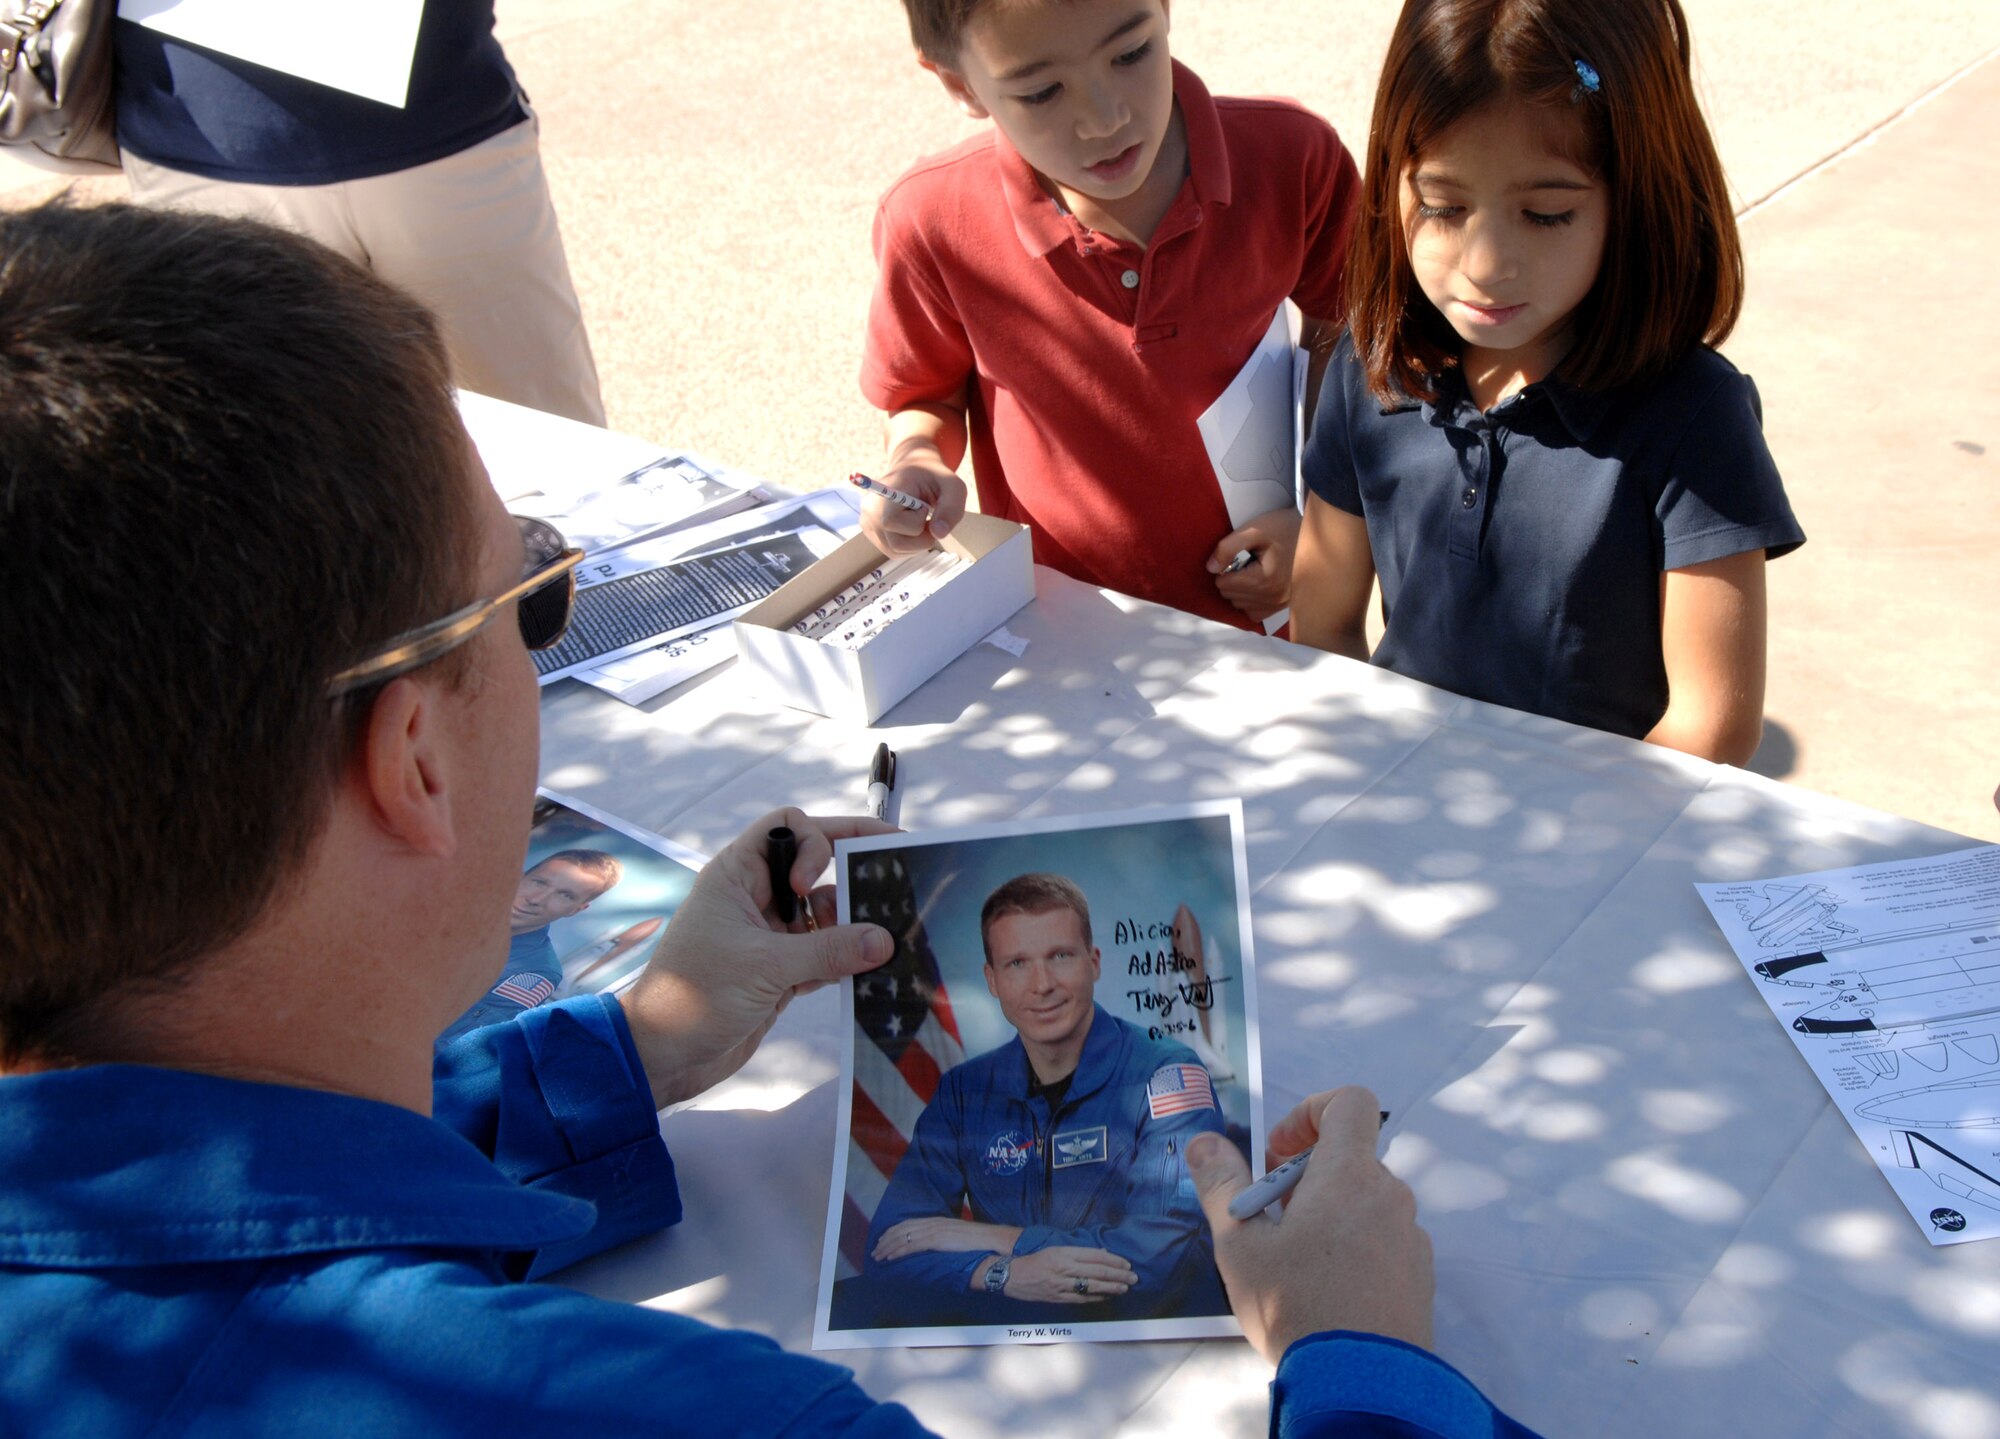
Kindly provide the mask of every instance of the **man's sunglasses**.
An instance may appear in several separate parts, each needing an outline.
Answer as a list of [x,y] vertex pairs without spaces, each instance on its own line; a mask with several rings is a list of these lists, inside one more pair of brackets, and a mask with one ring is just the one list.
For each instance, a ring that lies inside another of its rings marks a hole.
[[476,602],[438,620],[400,634],[371,657],[338,673],[328,684],[329,699],[384,682],[431,663],[471,638],[513,603],[524,642],[530,650],[545,650],[560,641],[570,622],[575,591],[574,569],[585,556],[582,549],[569,546],[557,529],[538,519],[515,515],[525,550],[523,579],[499,595]]

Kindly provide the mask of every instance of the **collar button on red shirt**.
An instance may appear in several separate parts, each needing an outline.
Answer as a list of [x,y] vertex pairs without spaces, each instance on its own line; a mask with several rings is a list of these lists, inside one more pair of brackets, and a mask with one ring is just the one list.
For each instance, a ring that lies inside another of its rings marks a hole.
[[1137,270],[1125,269],[1120,277],[1122,285],[1128,289],[1136,289],[1140,283],[1140,276]]

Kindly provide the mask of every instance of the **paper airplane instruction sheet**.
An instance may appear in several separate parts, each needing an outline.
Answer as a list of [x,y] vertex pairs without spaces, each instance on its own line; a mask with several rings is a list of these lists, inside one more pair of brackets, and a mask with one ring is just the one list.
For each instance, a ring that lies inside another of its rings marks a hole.
[[1934,1246],[2000,1236],[2000,846],[1989,845],[1935,856],[1756,881],[1695,885],[1760,992]]

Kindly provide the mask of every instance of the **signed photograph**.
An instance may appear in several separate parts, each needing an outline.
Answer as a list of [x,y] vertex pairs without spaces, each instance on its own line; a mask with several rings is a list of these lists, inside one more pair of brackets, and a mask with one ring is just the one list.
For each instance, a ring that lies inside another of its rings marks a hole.
[[1230,1312],[1183,1149],[1199,1133],[1221,1134],[1248,1154],[1263,1123],[1241,810],[1234,801],[841,841],[835,863],[842,920],[879,922],[897,939],[892,961],[844,986],[842,1099],[814,1338],[817,1348],[1199,1337],[1240,1333]]
[[578,994],[616,992],[639,974],[664,928],[686,896],[705,859],[681,846],[567,797],[543,789],[537,793],[523,870],[510,904],[507,952],[494,985],[441,1035],[440,1044],[472,1030],[517,1018],[523,1011]]

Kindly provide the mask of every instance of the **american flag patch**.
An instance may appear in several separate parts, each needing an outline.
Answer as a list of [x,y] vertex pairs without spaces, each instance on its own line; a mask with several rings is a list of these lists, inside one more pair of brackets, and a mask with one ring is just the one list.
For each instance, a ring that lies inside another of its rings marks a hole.
[[554,992],[555,984],[548,977],[530,972],[505,976],[491,991],[493,995],[517,1003],[525,1009],[538,1006]]
[[1149,1109],[1152,1118],[1158,1119],[1177,1114],[1216,1107],[1210,1077],[1200,1064],[1172,1064],[1158,1069],[1148,1082],[1147,1090]]

